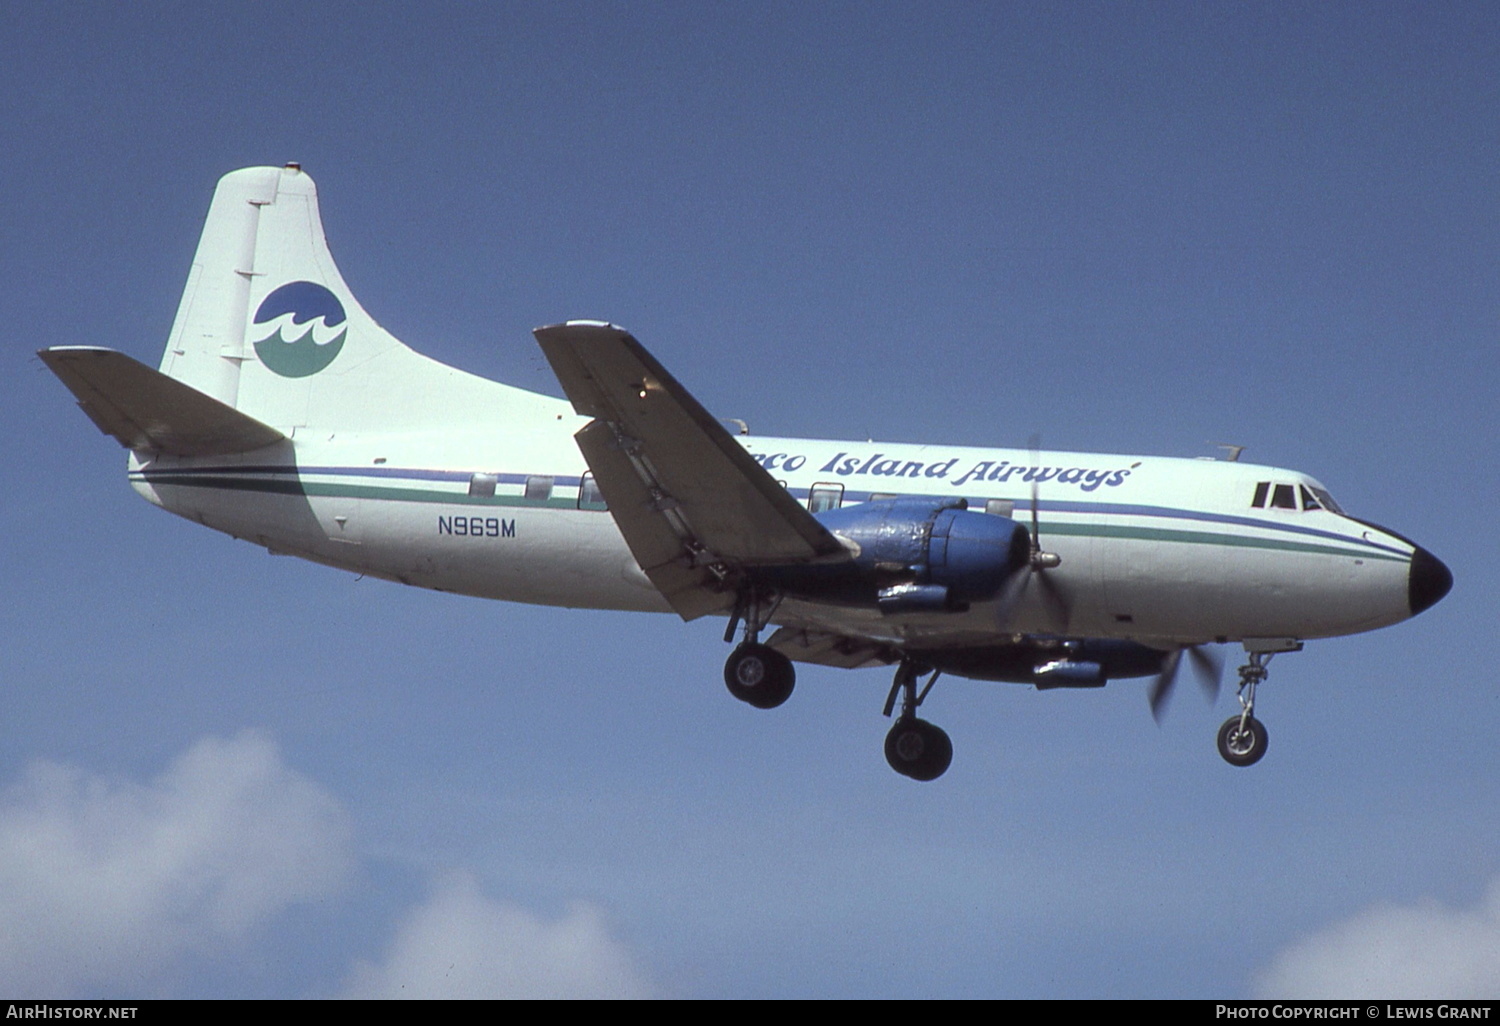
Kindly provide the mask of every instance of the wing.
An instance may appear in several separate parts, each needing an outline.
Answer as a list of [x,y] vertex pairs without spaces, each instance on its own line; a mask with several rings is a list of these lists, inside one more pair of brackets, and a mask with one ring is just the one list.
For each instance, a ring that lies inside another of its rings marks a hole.
[[621,532],[641,568],[684,620],[733,607],[738,581],[752,568],[849,559],[846,549],[757,462],[626,330],[600,322],[572,322],[536,329],[534,333],[575,410],[593,419],[575,437]]

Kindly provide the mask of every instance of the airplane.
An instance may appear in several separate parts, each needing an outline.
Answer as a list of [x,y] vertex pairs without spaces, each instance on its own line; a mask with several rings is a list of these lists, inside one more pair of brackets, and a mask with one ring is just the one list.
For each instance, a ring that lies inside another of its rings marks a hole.
[[418,587],[525,603],[726,617],[724,682],[734,697],[762,710],[781,706],[793,692],[796,662],[843,668],[895,667],[883,713],[895,719],[884,744],[889,765],[908,778],[931,781],[948,770],[954,749],[946,732],[916,714],[941,674],[1044,688],[1097,688],[1115,679],[1151,677],[1150,708],[1159,715],[1185,660],[1213,698],[1221,669],[1213,645],[1241,644],[1237,711],[1217,732],[1219,754],[1234,767],[1259,762],[1269,738],[1254,709],[1271,658],[1311,640],[1377,629],[1417,615],[1447,595],[1454,578],[1444,563],[1408,538],[1345,513],[1320,482],[1298,471],[1225,460],[888,443],[760,437],[715,418],[626,330],[607,322],[577,319],[533,332],[568,399],[548,397],[453,369],[408,348],[376,324],[346,286],[326,242],[313,179],[293,163],[232,171],[219,181],[159,370],[105,347],[60,345],[38,353],[98,427],[128,449],[128,481],[160,508],[275,552]]

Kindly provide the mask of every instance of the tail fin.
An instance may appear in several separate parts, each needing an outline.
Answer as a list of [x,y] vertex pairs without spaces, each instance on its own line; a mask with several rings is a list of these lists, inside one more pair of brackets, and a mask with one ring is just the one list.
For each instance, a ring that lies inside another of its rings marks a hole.
[[566,404],[463,373],[412,351],[379,326],[354,298],[335,265],[324,235],[314,183],[296,164],[248,168],[229,173],[219,181],[160,369],[163,373],[289,435],[298,427],[398,430],[432,425],[435,411],[485,422],[529,412],[553,412]]

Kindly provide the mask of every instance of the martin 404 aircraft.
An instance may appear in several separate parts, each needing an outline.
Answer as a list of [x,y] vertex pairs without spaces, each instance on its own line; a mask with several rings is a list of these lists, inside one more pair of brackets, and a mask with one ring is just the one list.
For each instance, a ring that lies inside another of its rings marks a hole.
[[128,480],[143,497],[168,511],[280,553],[420,587],[527,603],[726,617],[726,643],[739,639],[723,670],[730,694],[760,709],[781,705],[793,692],[794,661],[846,668],[895,666],[884,714],[897,714],[884,748],[892,768],[919,781],[941,776],[953,757],[949,736],[916,713],[939,674],[1048,687],[1100,687],[1112,679],[1150,676],[1153,713],[1165,702],[1185,656],[1213,695],[1220,675],[1212,644],[1243,644],[1238,711],[1218,731],[1218,750],[1234,766],[1258,762],[1268,742],[1254,703],[1272,655],[1300,649],[1305,640],[1382,628],[1422,612],[1448,593],[1453,577],[1436,557],[1402,536],[1345,514],[1319,482],[1300,472],[1240,462],[849,441],[812,441],[731,434],[626,331],[609,323],[576,320],[534,331],[568,399],[546,397],[462,372],[415,353],[381,328],[352,296],[328,251],[312,179],[292,164],[235,170],[219,182],[159,371],[105,347],[59,346],[39,353],[98,427],[129,449]]

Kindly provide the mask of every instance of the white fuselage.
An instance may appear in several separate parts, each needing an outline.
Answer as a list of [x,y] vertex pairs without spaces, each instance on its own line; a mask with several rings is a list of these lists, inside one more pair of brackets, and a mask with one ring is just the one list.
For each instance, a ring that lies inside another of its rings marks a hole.
[[[1034,480],[1041,542],[1062,559],[1051,578],[1068,601],[1067,624],[1058,624],[1035,596],[1027,593],[1006,612],[1006,630],[1179,643],[1269,637],[1307,638],[1355,633],[1407,619],[1410,542],[1326,509],[1251,505],[1263,482],[1304,497],[1322,486],[1298,472],[1234,462],[865,442],[835,442],[741,436],[741,442],[794,496],[819,506],[909,494],[953,497],[1029,524]],[[257,453],[221,458],[131,460],[131,481],[143,496],[173,512],[278,552],[422,587],[531,604],[667,612],[667,605],[641,571],[601,501],[585,491],[586,466],[571,436],[584,420],[568,412],[526,430],[468,433],[451,431],[299,438]],[[976,640],[996,632],[994,609],[887,617],[873,611],[789,603],[774,620],[904,642],[938,629],[949,639],[971,617]]]

